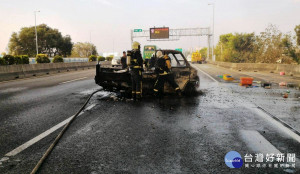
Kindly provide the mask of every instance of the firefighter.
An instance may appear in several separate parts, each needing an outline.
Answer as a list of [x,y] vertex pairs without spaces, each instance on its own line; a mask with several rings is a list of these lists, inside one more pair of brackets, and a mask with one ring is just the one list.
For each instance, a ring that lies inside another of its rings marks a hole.
[[127,64],[130,68],[130,71],[132,83],[132,99],[135,100],[140,100],[142,96],[142,77],[143,65],[143,61],[142,56],[140,50],[140,43],[136,42],[133,42],[132,45],[132,49],[131,51],[127,51]]
[[126,58],[126,53],[127,52],[123,51],[123,56],[121,57],[121,61],[122,69],[126,69],[127,67],[126,60],[127,56]]
[[163,55],[161,51],[157,51],[156,56],[157,58],[155,66],[155,71],[157,75],[157,79],[154,86],[154,91],[155,95],[159,97],[160,99],[163,97],[164,83],[167,82],[173,87],[178,95],[181,96],[181,91],[179,87],[175,81],[174,78],[173,74],[171,72],[171,61],[169,56],[167,55]]

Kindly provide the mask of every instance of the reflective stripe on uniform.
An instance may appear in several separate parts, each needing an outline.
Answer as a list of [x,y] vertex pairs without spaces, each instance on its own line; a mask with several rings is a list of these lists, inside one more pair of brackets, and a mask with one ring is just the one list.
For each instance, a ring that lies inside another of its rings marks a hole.
[[136,94],[141,94],[141,92],[137,91]]
[[153,90],[156,92],[158,92],[158,90],[156,89]]
[[133,68],[141,68],[141,66],[133,66]]
[[162,74],[158,74],[161,75],[168,75],[168,73],[160,73]]

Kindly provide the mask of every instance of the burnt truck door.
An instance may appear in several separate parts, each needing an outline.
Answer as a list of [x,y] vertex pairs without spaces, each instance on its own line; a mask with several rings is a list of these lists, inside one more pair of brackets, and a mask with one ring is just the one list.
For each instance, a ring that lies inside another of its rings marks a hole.
[[171,61],[171,69],[175,79],[176,83],[179,85],[180,89],[184,90],[185,87],[188,82],[189,82],[190,78],[190,67],[187,61],[181,52],[177,51],[179,52],[175,51],[177,52],[171,52],[167,55],[170,57]]

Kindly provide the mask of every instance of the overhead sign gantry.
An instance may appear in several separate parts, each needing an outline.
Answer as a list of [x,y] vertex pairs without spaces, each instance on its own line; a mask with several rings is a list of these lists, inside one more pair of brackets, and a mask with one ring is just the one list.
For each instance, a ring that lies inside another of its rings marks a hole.
[[207,54],[209,55],[210,47],[210,42],[212,34],[210,33],[210,29],[209,27],[205,28],[187,28],[173,29],[169,29],[169,27],[154,27],[147,30],[139,29],[135,29],[131,30],[131,42],[133,42],[135,37],[136,38],[146,38],[148,42],[149,41],[176,41],[180,39],[180,37],[195,36],[193,37],[207,36],[208,44],[208,50]]

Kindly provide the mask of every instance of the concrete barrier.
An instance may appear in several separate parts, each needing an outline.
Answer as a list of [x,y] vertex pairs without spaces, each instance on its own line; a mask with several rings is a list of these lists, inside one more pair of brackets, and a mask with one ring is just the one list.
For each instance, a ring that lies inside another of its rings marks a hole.
[[[15,65],[10,65],[0,66],[0,81],[4,81],[16,79],[21,78],[26,78],[30,77],[43,75],[52,74],[63,72],[82,70],[86,69],[95,68],[96,63],[98,62],[75,62],[71,63],[53,63],[35,64]],[[108,66],[112,63],[108,61],[100,62],[100,64],[102,64],[102,66]]]
[[217,62],[209,61],[208,62],[208,63],[233,70],[246,71],[254,71],[269,72],[273,71],[272,72],[280,73],[279,72],[283,71],[287,74],[299,75],[300,77],[300,65],[288,64],[276,64],[258,63],[235,63],[225,62],[221,62],[215,61]]

